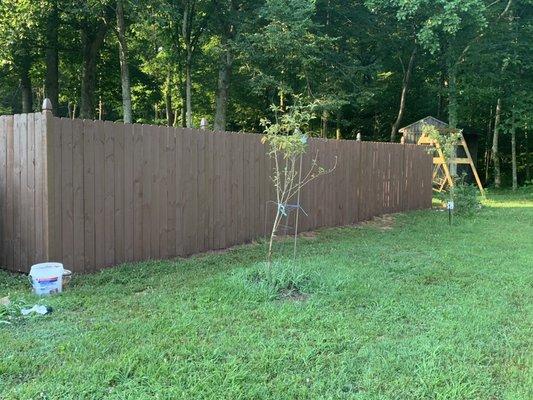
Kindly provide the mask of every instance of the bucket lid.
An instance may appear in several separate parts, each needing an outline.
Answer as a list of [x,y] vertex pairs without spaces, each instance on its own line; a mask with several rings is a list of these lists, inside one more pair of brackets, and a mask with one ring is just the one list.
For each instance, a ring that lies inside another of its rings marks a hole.
[[42,276],[43,274],[50,275],[50,273],[63,274],[63,264],[55,262],[48,262],[36,264],[31,267],[29,275],[34,276]]

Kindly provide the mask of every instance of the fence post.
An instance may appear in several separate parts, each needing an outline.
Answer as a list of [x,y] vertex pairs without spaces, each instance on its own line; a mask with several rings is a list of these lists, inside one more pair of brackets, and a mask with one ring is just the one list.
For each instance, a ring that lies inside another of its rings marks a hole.
[[49,261],[59,256],[54,252],[57,247],[54,241],[56,237],[55,232],[56,227],[54,223],[55,211],[52,197],[54,185],[54,179],[52,171],[53,159],[53,118],[52,103],[50,99],[45,98],[42,105],[42,115],[43,119],[42,128],[43,144],[44,148],[39,150],[44,153],[43,162],[43,177],[44,181],[43,188],[43,205],[44,209],[43,216],[43,232],[44,243],[45,259]]

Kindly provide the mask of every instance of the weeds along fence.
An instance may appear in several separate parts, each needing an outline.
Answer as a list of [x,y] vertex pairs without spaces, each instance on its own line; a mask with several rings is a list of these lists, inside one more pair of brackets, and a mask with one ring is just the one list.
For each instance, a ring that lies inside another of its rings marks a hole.
[[[276,208],[266,203],[276,197],[269,177],[272,168],[259,134],[217,133],[200,130],[52,117],[50,109],[39,113],[0,117],[0,265],[10,270],[27,272],[32,264],[48,260],[60,261],[76,272],[89,272],[125,262],[184,256],[208,250],[225,248],[265,236],[265,228]],[[348,225],[382,214],[430,207],[432,194],[431,179],[432,159],[423,149],[415,145],[310,139],[309,150],[303,161],[304,169],[309,168],[312,159],[317,155],[319,164],[327,168],[338,162],[333,172],[312,182],[301,192],[301,204],[308,216],[301,214],[299,230],[306,231],[320,227]]]

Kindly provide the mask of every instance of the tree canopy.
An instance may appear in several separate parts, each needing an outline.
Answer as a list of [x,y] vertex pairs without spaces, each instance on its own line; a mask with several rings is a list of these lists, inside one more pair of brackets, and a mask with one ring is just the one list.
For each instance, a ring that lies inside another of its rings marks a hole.
[[37,112],[44,97],[52,98],[55,115],[195,127],[205,117],[215,130],[261,131],[260,119],[272,117],[272,109],[282,110],[298,102],[312,105],[314,118],[310,122],[310,131],[320,137],[354,139],[359,132],[365,140],[399,140],[398,129],[430,114],[478,136],[477,164],[487,183],[510,182],[513,158],[519,183],[531,180],[529,154],[531,146],[533,91],[531,49],[533,2],[529,0],[192,0],[3,0],[0,5],[0,113]]

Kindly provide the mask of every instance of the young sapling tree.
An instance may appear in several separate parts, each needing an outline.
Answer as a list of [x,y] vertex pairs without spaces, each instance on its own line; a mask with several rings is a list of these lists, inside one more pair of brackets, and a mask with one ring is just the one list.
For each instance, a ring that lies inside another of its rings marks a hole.
[[[311,160],[311,165],[307,171],[302,171],[302,165],[301,160],[308,148],[308,141],[307,136],[304,132],[308,127],[310,121],[314,116],[309,107],[299,106],[288,107],[285,112],[279,107],[271,106],[276,117],[274,122],[267,119],[261,119],[265,134],[262,139],[262,143],[268,145],[268,154],[273,161],[273,165],[271,178],[276,194],[276,212],[270,233],[267,257],[269,269],[271,268],[272,260],[273,243],[283,218],[286,214],[286,209],[289,201],[295,197],[299,197],[300,190],[311,181],[334,170],[337,162],[329,169],[318,165],[318,151]],[[296,207],[301,206],[297,203]]]

